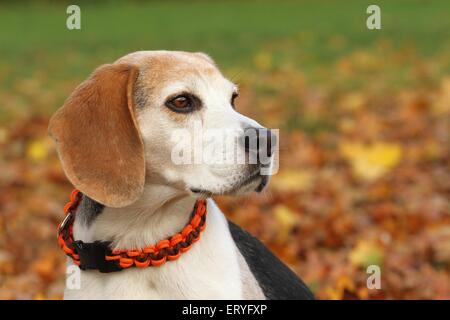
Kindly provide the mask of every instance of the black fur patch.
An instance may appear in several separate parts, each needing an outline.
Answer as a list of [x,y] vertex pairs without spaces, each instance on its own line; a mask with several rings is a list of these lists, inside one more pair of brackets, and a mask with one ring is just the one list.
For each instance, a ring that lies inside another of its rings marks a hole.
[[228,221],[231,234],[238,248],[245,259],[250,269],[263,291],[267,299],[276,300],[310,300],[315,298],[306,285],[282,262],[265,247],[259,240],[248,233],[232,222]]
[[92,199],[85,195],[83,195],[81,202],[77,210],[77,211],[76,215],[81,218],[84,223],[88,226],[90,226],[97,216],[100,215],[104,208],[105,207],[101,204]]

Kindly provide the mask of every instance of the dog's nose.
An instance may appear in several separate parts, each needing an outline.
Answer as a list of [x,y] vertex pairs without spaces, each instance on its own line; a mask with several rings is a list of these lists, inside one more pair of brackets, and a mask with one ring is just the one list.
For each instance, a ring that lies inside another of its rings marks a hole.
[[257,153],[260,155],[264,154],[269,157],[273,155],[275,149],[277,144],[277,137],[271,130],[264,128],[252,128],[254,127],[244,129],[244,135],[241,141],[247,153]]

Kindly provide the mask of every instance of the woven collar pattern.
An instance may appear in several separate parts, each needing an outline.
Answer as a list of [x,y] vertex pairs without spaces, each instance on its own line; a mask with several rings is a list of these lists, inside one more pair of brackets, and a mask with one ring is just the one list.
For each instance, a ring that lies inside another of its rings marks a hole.
[[[107,242],[84,243],[80,241],[75,241],[73,237],[73,224],[77,208],[82,198],[82,193],[76,189],[71,192],[70,200],[64,207],[65,218],[58,228],[58,243],[62,249],[73,261],[77,265],[82,269],[98,269],[103,272],[119,271],[131,267],[144,268],[154,266],[160,266],[166,262],[175,260],[191,248],[193,244],[199,240],[201,233],[206,228],[206,200],[198,200],[195,204],[190,222],[178,233],[169,238],[160,241],[154,245],[147,246],[144,248],[131,250],[123,249],[112,249],[109,247],[111,243]],[[93,251],[83,252],[83,248],[87,248],[93,246],[99,247],[103,250],[99,257],[91,257]],[[97,267],[102,265],[114,266],[106,268]],[[87,263],[82,263],[84,258]],[[90,263],[87,261],[94,261],[95,263]]]

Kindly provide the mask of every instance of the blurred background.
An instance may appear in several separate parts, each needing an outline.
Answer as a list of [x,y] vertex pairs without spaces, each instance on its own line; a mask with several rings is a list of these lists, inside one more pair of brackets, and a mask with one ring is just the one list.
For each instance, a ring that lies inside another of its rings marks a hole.
[[[280,170],[264,193],[242,198],[218,198],[218,203],[229,217],[262,240],[308,284],[319,299],[450,299],[450,291],[450,9],[449,1],[218,1],[205,1],[75,1],[81,7],[81,30],[67,30],[66,25],[68,1],[0,1],[0,299],[60,299],[64,285],[65,257],[56,244],[55,233],[71,188],[63,173],[52,143],[46,133],[49,116],[59,107],[74,88],[100,64],[109,63],[132,51],[162,49],[206,52],[213,57],[226,75],[240,85],[241,96],[237,101],[237,110],[267,126],[280,129]],[[367,30],[368,4],[381,6],[381,30]],[[368,289],[366,267],[377,264],[381,269],[381,289]]]

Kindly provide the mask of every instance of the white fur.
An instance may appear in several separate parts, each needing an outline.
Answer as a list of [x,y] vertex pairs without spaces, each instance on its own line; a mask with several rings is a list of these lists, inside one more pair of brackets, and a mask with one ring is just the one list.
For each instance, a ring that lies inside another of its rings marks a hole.
[[[194,244],[190,250],[183,254],[178,260],[169,262],[159,267],[152,267],[144,269],[133,268],[118,272],[103,274],[97,271],[81,271],[81,288],[72,290],[66,288],[64,299],[243,299],[243,291],[240,270],[236,248],[229,232],[227,222],[223,215],[212,200],[208,200],[207,226],[201,236],[200,240]],[[158,209],[154,212],[141,211],[138,207],[132,212],[119,209],[106,209],[89,228],[80,223],[75,224],[75,237],[86,242],[107,238],[114,233],[118,248],[129,248],[140,247],[164,238],[182,228],[188,218],[192,203],[177,203],[166,210]],[[146,192],[157,192],[154,188]]]

